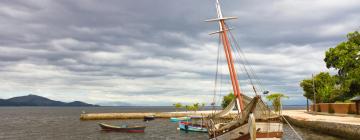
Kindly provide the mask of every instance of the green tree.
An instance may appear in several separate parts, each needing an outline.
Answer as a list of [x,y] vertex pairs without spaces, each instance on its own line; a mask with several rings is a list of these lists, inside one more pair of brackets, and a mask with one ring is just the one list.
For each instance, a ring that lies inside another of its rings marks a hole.
[[336,83],[337,79],[338,79],[337,76],[332,76],[327,72],[322,72],[314,76],[314,79],[307,79],[303,80],[300,84],[304,91],[304,96],[313,101],[314,101],[314,89],[313,82],[315,86],[316,98],[316,102],[320,103],[324,103],[335,102],[341,95],[341,91]]
[[350,98],[357,94],[360,94],[360,35],[358,31],[354,31],[356,32],[350,33],[346,36],[348,40],[339,44],[334,48],[331,48],[327,51],[326,52],[324,61],[325,61],[327,68],[334,68],[339,71],[338,72],[339,83],[341,84],[341,90],[343,91],[342,96],[341,94],[343,100],[349,99]]
[[180,103],[176,103],[172,105],[175,107],[177,113],[178,109],[179,109],[183,107],[184,106]]
[[235,97],[233,93],[229,93],[228,95],[224,96],[221,104],[222,108],[226,108]]
[[206,103],[202,103],[201,106],[201,110],[204,110],[205,104]]
[[188,105],[185,105],[186,112],[187,111],[191,111],[192,109],[192,107]]
[[200,106],[200,104],[198,103],[194,103],[192,106],[192,110],[195,112],[199,110]]
[[283,95],[285,94],[279,93],[275,93],[271,94],[265,97],[270,101],[271,101],[274,108],[275,112],[279,112],[281,108],[281,98],[288,98],[288,96]]

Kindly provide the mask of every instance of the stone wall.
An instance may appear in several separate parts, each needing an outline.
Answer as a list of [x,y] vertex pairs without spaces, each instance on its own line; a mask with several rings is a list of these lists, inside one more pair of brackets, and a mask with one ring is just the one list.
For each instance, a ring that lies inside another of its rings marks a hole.
[[[318,112],[337,113],[340,114],[355,114],[356,112],[356,107],[355,103],[320,103],[315,105],[317,106],[315,108],[317,113]],[[310,110],[313,111],[314,109],[314,105],[311,105]]]
[[308,121],[308,120],[292,118],[288,116],[285,116],[288,121],[292,124],[296,126],[305,128],[331,135],[340,137],[348,139],[359,139],[360,137],[360,125],[348,124],[331,122],[317,121]]

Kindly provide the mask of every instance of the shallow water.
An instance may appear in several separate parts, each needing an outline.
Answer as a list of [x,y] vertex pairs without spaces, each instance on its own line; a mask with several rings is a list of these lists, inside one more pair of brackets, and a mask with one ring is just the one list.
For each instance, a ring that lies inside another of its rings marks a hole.
[[[88,139],[113,140],[143,139],[156,140],[160,139],[169,140],[203,140],[208,138],[207,133],[187,133],[177,130],[177,124],[169,122],[168,119],[158,119],[148,122],[144,122],[141,120],[108,120],[86,121],[80,121],[79,116],[82,111],[90,112],[154,112],[173,111],[172,107],[0,107],[0,140],[7,139],[26,140],[31,139],[46,140],[50,139],[55,140],[61,140],[65,139],[70,140]],[[107,132],[100,131],[99,122],[114,124],[144,125],[148,126],[143,134],[129,133]],[[306,140],[341,140],[338,138],[313,132],[309,130],[295,127],[296,131]],[[296,136],[291,130],[289,126],[285,124],[284,129],[284,140],[293,140],[298,138]]]

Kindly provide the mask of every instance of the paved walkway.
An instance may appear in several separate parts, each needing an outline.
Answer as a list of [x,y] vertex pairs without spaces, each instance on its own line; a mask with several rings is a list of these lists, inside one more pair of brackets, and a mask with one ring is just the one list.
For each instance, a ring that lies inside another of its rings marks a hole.
[[315,114],[317,115],[306,113],[306,110],[283,110],[282,114],[296,119],[308,121],[318,121],[331,122],[349,124],[360,125],[360,116],[358,115],[347,115],[343,114],[331,115],[325,115]]

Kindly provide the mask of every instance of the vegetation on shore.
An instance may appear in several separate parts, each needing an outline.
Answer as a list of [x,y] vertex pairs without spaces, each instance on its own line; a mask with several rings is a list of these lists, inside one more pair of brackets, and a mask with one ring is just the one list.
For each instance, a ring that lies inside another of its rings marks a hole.
[[202,104],[198,103],[195,103],[191,105],[185,105],[185,106],[180,103],[176,103],[172,105],[175,107],[176,111],[176,113],[179,109],[183,108],[187,111],[193,111],[195,112],[199,110],[204,108],[205,107],[205,103],[200,103]]
[[268,100],[272,102],[272,105],[275,111],[275,112],[279,112],[281,109],[281,99],[284,98],[288,98],[290,97],[283,95],[285,94],[279,93],[275,93],[271,94],[265,97],[268,99]]
[[221,106],[223,109],[227,107],[235,97],[235,96],[231,91],[228,95],[224,96],[222,101]]
[[358,31],[347,34],[347,41],[342,42],[335,47],[330,49],[326,51],[324,60],[328,69],[332,68],[336,70],[338,74],[332,75],[328,72],[321,72],[313,77],[314,78],[304,79],[300,84],[304,92],[304,96],[313,101],[314,101],[314,90],[316,94],[316,103],[331,103],[340,101],[343,102],[355,96],[360,94],[360,35]]

